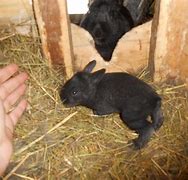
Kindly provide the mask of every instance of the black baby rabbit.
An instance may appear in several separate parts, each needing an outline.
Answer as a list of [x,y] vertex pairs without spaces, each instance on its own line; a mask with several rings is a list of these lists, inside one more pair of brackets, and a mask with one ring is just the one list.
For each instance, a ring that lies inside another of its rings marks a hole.
[[[139,149],[146,145],[153,133],[160,128],[163,122],[163,115],[161,109],[161,99],[157,93],[147,84],[139,79],[129,74],[120,72],[114,73],[105,73],[105,69],[99,70],[93,73],[91,73],[96,64],[95,60],[88,63],[82,72],[78,72],[69,80],[65,84],[61,90],[60,95],[61,99],[65,105],[72,106],[82,105],[92,109],[94,114],[99,115],[106,115],[112,113],[119,113],[121,118],[126,125],[132,130],[133,130],[138,134],[138,138],[134,139],[133,143],[136,149]],[[149,115],[151,117],[151,121],[148,120]]]

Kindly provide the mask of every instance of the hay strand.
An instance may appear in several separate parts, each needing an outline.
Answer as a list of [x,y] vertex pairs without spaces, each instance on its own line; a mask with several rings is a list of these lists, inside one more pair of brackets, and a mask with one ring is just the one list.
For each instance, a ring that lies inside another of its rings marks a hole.
[[8,180],[12,175],[13,174],[14,174],[19,167],[29,158],[30,154],[27,154],[20,162],[20,163],[11,170],[9,174],[7,174],[4,178],[4,180]]
[[78,113],[76,112],[75,112],[71,114],[63,120],[57,124],[52,128],[48,131],[46,132],[48,133],[44,134],[29,144],[18,151],[14,153],[16,154],[14,155],[19,155],[21,153],[25,151],[31,147],[35,144],[42,140],[45,136],[56,130],[58,128],[65,123],[75,115]]

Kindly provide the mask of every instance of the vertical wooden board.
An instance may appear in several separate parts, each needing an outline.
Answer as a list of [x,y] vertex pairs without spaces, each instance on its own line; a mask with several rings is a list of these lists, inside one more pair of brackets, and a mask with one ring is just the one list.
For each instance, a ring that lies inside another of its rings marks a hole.
[[166,1],[162,0],[157,2],[156,7],[159,11],[154,18],[152,37],[151,42],[153,45],[150,50],[150,68],[153,62],[154,67],[152,71],[153,71],[154,80],[158,81],[162,81],[169,80],[172,82],[176,83],[176,81],[182,81],[188,84],[188,12],[188,5],[187,0],[170,0]]
[[[39,30],[40,37],[42,44],[43,55],[44,55],[46,59],[48,59],[50,62],[51,60],[50,54],[48,50],[47,39],[47,33],[45,27],[45,22],[43,20],[42,13],[40,9],[39,2],[39,0],[33,0],[34,8],[35,15],[38,26],[38,30]],[[50,63],[51,65],[51,62]]]
[[[167,36],[168,39],[167,44],[167,53],[165,59],[166,59],[166,63],[170,66],[171,70],[169,72],[169,76],[172,78],[176,78],[184,81],[188,83],[188,1],[186,0],[182,0],[176,1],[178,0],[173,0],[169,7],[170,14],[170,18],[168,23],[169,25]],[[162,67],[158,67],[159,70]]]
[[73,74],[74,68],[74,64],[73,47],[71,31],[71,28],[70,21],[67,9],[67,0],[58,0],[58,2],[60,9],[60,20],[61,30],[62,34],[60,40],[60,44],[61,50],[63,47],[63,52],[64,60],[65,70],[68,77],[71,77]]
[[61,64],[64,68],[65,73],[69,77],[73,74],[73,70],[72,59],[73,59],[72,52],[72,42],[71,38],[69,21],[67,13],[67,9],[66,0],[34,0],[34,5],[35,13],[40,34],[42,43],[43,52],[46,58],[49,60],[50,64]]
[[60,9],[59,9],[57,0],[52,0],[54,1],[48,0],[39,0],[39,6],[42,17],[44,23],[44,27],[46,31],[46,38],[47,48],[49,52],[50,56],[50,60],[54,61],[53,62],[53,63],[57,63],[59,64],[63,62],[63,53],[60,48],[59,43],[60,38],[62,34],[61,32],[60,23]]

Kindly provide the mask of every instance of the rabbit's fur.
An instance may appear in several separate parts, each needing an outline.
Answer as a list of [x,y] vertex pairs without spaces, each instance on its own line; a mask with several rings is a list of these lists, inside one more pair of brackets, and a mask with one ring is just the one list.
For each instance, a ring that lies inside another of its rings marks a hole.
[[90,5],[89,10],[82,20],[80,24],[80,26],[89,32],[93,38],[93,39],[95,43],[95,47],[98,52],[103,58],[106,61],[110,61],[115,47],[119,39],[134,26],[134,23],[130,13],[127,8],[123,6],[123,1],[121,0],[96,0]]
[[[133,76],[126,73],[116,72],[118,73],[105,73],[105,69],[99,70],[93,73],[91,73],[96,64],[95,60],[88,63],[82,72],[78,72],[69,80],[65,84],[61,90],[60,95],[61,99],[65,105],[72,106],[82,105],[92,109],[94,114],[99,115],[105,115],[113,113],[119,113],[122,120],[130,129],[135,131],[139,135],[137,139],[133,140],[133,142],[136,148],[139,149],[146,145],[153,133],[160,128],[163,122],[163,115],[161,109],[161,99],[157,93],[147,84],[139,79]],[[149,115],[152,122],[148,121]]]

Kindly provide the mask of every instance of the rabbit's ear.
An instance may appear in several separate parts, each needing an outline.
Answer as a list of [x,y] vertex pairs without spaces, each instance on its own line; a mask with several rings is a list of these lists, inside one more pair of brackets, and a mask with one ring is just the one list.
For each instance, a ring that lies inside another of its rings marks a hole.
[[92,80],[95,84],[101,81],[104,75],[106,70],[104,69],[100,69],[102,70],[99,70],[93,73],[92,76]]
[[92,60],[94,61],[89,62],[85,67],[83,70],[83,72],[91,73],[93,69],[96,65],[96,60]]

